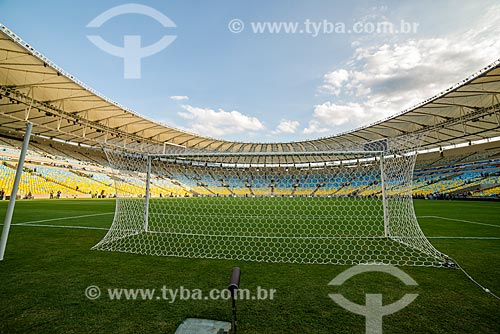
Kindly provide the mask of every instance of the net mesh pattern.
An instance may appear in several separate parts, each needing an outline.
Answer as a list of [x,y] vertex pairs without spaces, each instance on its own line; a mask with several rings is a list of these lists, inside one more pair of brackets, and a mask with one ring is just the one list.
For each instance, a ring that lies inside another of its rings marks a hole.
[[421,231],[414,213],[411,190],[413,167],[415,163],[415,138],[404,137],[335,150],[311,152],[241,152],[229,153],[188,151],[164,152],[159,148],[146,152],[105,150],[110,163],[116,170],[115,178],[117,197],[115,217],[110,230],[93,249],[163,256],[244,260],[266,262],[338,264],[342,265],[380,263],[396,265],[431,266],[448,266],[451,260],[434,248]]

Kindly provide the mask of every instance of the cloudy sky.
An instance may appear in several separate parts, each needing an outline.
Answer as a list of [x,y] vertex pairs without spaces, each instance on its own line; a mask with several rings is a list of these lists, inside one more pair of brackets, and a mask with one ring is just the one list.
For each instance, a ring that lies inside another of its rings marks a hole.
[[[0,21],[63,68],[99,92],[139,113],[169,125],[206,136],[241,141],[292,141],[328,136],[366,125],[399,112],[442,91],[500,57],[500,4],[496,1],[349,1],[245,1],[137,1],[133,3],[150,7],[147,13],[157,13],[152,16],[114,11],[115,15],[97,27],[88,24],[99,15],[113,7],[131,4],[125,1],[0,1]],[[140,78],[124,78],[124,59],[104,51],[91,42],[90,35],[96,35],[119,48],[124,46],[125,36],[140,36],[139,47],[148,47],[167,35],[176,37],[166,48],[140,59]],[[162,24],[162,16],[168,17],[171,24]]]

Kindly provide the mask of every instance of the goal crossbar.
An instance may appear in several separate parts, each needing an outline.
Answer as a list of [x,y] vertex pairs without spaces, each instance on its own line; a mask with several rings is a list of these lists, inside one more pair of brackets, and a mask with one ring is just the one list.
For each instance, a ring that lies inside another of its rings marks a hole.
[[246,156],[321,156],[354,155],[379,156],[384,154],[384,151],[348,151],[307,151],[285,152],[233,152],[185,152],[173,153],[151,154],[147,154],[144,156],[153,158],[172,157],[223,157]]

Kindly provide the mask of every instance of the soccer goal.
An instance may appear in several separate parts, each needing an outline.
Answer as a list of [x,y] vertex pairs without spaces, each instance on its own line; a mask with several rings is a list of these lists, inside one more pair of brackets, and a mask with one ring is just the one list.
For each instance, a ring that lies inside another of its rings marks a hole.
[[449,266],[450,260],[432,246],[421,231],[414,213],[412,199],[412,175],[416,157],[415,138],[398,138],[331,150],[308,152],[208,152],[184,150],[142,153],[105,150],[110,163],[117,171],[115,177],[117,196],[115,217],[111,229],[93,249],[163,256],[243,260],[269,262],[336,264],[347,265],[365,263],[425,266]]

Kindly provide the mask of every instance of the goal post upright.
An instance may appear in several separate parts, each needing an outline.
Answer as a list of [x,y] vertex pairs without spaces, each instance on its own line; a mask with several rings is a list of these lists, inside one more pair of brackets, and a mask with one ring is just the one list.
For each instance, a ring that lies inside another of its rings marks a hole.
[[386,190],[385,164],[385,160],[383,152],[380,156],[380,171],[381,185],[381,189],[383,208],[384,231],[384,235],[387,239],[390,235],[390,228],[389,224],[390,220],[388,208],[388,202]]
[[144,218],[144,232],[148,232],[149,230],[149,207],[150,195],[151,173],[151,163],[152,157],[149,155],[147,155],[147,161],[146,182],[146,190],[145,197]]

